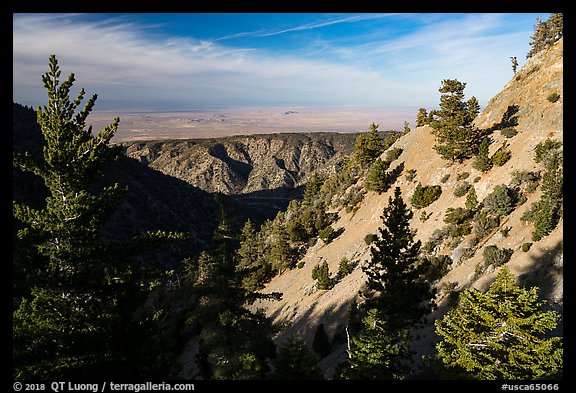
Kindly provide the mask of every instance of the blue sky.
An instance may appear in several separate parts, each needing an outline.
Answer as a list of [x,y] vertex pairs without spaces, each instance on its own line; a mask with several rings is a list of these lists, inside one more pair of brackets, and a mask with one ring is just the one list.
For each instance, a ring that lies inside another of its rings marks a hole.
[[99,97],[96,108],[121,110],[138,108],[155,111],[233,107],[307,106],[314,107],[347,106],[377,106],[436,107],[439,100],[438,89],[443,79],[456,79],[467,83],[466,96],[476,96],[483,107],[512,77],[511,56],[516,56],[521,67],[524,63],[534,25],[538,16],[547,19],[548,13],[494,13],[352,14],[287,13],[229,14],[154,14],[136,13],[132,14],[13,14],[13,101],[35,107],[47,101],[40,77],[48,68],[48,56],[55,53],[63,71],[62,80],[73,71],[76,76],[76,88],[84,87],[89,95],[97,93]]

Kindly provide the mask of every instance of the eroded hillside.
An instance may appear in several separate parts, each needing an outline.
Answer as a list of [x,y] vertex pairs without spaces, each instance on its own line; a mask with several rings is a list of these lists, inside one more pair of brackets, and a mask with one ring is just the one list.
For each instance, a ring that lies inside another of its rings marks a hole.
[[264,190],[295,188],[305,183],[311,174],[316,171],[324,171],[329,174],[334,173],[344,157],[352,152],[357,134],[319,133],[310,134],[291,134],[257,135],[231,137],[214,140],[183,140],[128,142],[123,144],[126,155],[166,174],[177,178],[208,192],[218,192],[229,195],[236,194],[247,194]]
[[[300,268],[293,269],[273,279],[266,287],[266,292],[278,291],[284,294],[282,300],[262,302],[258,305],[278,324],[286,327],[276,339],[280,344],[291,334],[298,333],[310,343],[317,326],[322,322],[333,343],[332,352],[320,362],[326,376],[331,377],[337,364],[346,357],[346,328],[349,307],[365,280],[361,267],[370,257],[369,247],[364,239],[368,233],[377,233],[381,222],[380,216],[396,186],[400,187],[404,200],[409,202],[418,183],[425,185],[441,185],[442,191],[440,198],[424,209],[415,209],[411,224],[418,238],[424,243],[429,240],[434,231],[444,226],[444,218],[448,208],[464,207],[466,197],[455,195],[454,190],[466,180],[475,189],[478,201],[482,201],[500,185],[510,185],[514,171],[542,171],[542,166],[534,162],[534,147],[547,139],[563,142],[563,39],[551,48],[532,57],[522,69],[518,71],[500,93],[492,99],[475,121],[475,125],[489,133],[492,139],[490,150],[491,155],[506,141],[512,158],[502,166],[495,166],[486,173],[473,169],[473,159],[454,164],[442,159],[432,148],[435,141],[429,126],[419,127],[400,138],[391,148],[398,147],[404,150],[391,166],[404,162],[404,172],[388,190],[381,194],[369,191],[354,212],[338,211],[339,219],[332,225],[341,234],[328,245],[319,240],[301,259]],[[413,345],[418,354],[432,353],[435,339],[433,322],[446,311],[444,288],[450,286],[455,291],[473,287],[485,289],[494,278],[498,268],[490,266],[478,274],[477,270],[482,261],[484,249],[490,245],[514,250],[506,265],[524,286],[539,285],[542,296],[560,311],[563,303],[563,244],[563,218],[550,234],[538,241],[532,241],[533,224],[520,219],[531,204],[541,198],[541,188],[526,195],[526,200],[518,205],[494,228],[476,244],[471,243],[471,235],[466,235],[451,244],[445,242],[434,250],[435,255],[449,255],[453,261],[450,272],[437,283],[439,309],[430,316],[428,325],[421,333],[424,337]],[[327,261],[331,274],[335,274],[342,258],[358,263],[354,271],[343,278],[331,290],[317,290],[311,277],[313,268],[321,261]],[[509,139],[499,130],[512,125],[518,133]],[[405,175],[411,169],[416,170],[414,179],[408,180]],[[527,252],[521,248],[524,243],[533,243]]]

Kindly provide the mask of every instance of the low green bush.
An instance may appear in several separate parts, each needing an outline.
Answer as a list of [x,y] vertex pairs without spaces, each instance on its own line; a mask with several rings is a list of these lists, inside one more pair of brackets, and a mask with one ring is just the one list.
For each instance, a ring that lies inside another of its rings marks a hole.
[[503,136],[507,138],[511,138],[518,134],[518,131],[513,127],[507,127],[502,129],[501,128],[500,132]]
[[463,182],[456,187],[454,191],[454,195],[457,197],[461,197],[465,195],[469,190],[471,188],[471,184],[466,181]]
[[491,160],[492,164],[495,166],[502,166],[511,159],[511,153],[508,149],[507,151],[507,147],[506,143],[502,143],[504,144],[492,155]]
[[464,173],[459,173],[457,176],[457,181],[464,180],[468,178],[469,177],[469,173],[467,172],[462,172]]
[[486,267],[490,265],[494,265],[496,267],[501,266],[510,260],[514,250],[507,248],[503,248],[501,249],[494,245],[489,245],[484,248],[483,254],[484,264]]
[[553,103],[557,102],[560,98],[560,95],[557,93],[551,93],[547,98],[548,101],[552,103]]
[[523,252],[528,252],[530,249],[532,245],[532,243],[531,242],[527,242],[522,244],[521,248]]
[[439,198],[442,192],[442,189],[440,185],[423,186],[419,183],[417,186],[411,199],[411,204],[416,208],[423,208],[428,206]]

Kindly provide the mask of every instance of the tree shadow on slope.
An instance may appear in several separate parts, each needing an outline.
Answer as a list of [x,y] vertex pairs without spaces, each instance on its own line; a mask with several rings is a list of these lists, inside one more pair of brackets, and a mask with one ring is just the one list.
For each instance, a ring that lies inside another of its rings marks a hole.
[[295,199],[302,199],[305,185],[294,187],[282,187],[274,189],[266,189],[247,193],[227,196],[236,204],[240,222],[245,222],[247,218],[257,225],[261,225],[267,219],[274,219],[278,212],[286,210],[290,202]]
[[[530,256],[531,262],[525,265],[522,272],[518,276],[518,283],[522,286],[528,288],[536,286],[540,289],[539,295],[541,299],[546,301],[548,307],[555,311],[559,312],[563,318],[563,240],[559,240],[551,249],[541,249],[542,252],[540,256]],[[563,336],[563,324],[561,320],[555,330],[549,334]]]
[[503,114],[500,121],[485,129],[480,131],[478,140],[474,141],[476,150],[480,145],[482,138],[492,135],[495,131],[502,130],[515,127],[518,125],[518,118],[517,114],[520,109],[519,105],[514,104],[508,106],[506,110]]
[[218,223],[218,208],[213,195],[176,178],[164,174],[125,156],[120,156],[107,170],[105,178],[106,183],[117,183],[128,188],[127,192],[107,221],[103,229],[103,238],[108,241],[123,241],[150,231],[182,231],[190,234],[190,239],[167,245],[144,259],[157,260],[161,265],[172,266],[178,263],[185,257],[194,257],[209,246],[213,232]]
[[[318,356],[321,369],[327,378],[331,378],[338,364],[347,358],[346,348],[347,346],[347,338],[346,329],[348,325],[350,309],[353,302],[352,298],[326,310],[319,310],[318,306],[321,302],[319,298],[312,306],[308,308],[301,314],[297,311],[298,303],[292,304],[286,304],[274,312],[271,316],[272,320],[280,320],[279,325],[284,327],[280,332],[275,340],[278,347],[281,347],[291,335],[298,334],[303,339],[312,350],[315,333],[319,325],[323,324],[327,334],[329,343],[330,349],[327,355],[323,357]],[[334,291],[334,288],[330,290],[323,290],[322,292]]]
[[519,105],[514,104],[508,106],[502,117],[500,122],[495,124],[489,128],[490,132],[503,129],[509,127],[514,127],[518,125],[518,119],[517,114],[520,108]]
[[225,146],[221,143],[216,143],[209,147],[208,151],[210,155],[223,161],[232,171],[238,175],[238,178],[242,180],[242,184],[240,185],[240,189],[244,186],[248,180],[249,175],[253,168],[251,164],[236,160],[229,156],[228,152]]

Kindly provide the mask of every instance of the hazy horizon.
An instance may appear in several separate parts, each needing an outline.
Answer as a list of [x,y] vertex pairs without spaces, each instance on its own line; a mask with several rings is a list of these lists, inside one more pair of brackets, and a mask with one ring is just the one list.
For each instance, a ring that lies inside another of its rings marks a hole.
[[111,122],[115,116],[120,117],[120,124],[113,141],[117,143],[130,140],[173,139],[199,139],[246,135],[280,133],[343,132],[341,133],[367,132],[371,123],[377,123],[380,131],[403,130],[405,120],[413,129],[418,108],[412,107],[343,106],[339,107],[308,107],[283,106],[279,107],[254,107],[216,108],[212,110],[193,109],[187,110],[154,112],[138,110],[124,111],[96,110],[88,117],[87,122],[96,132]]

